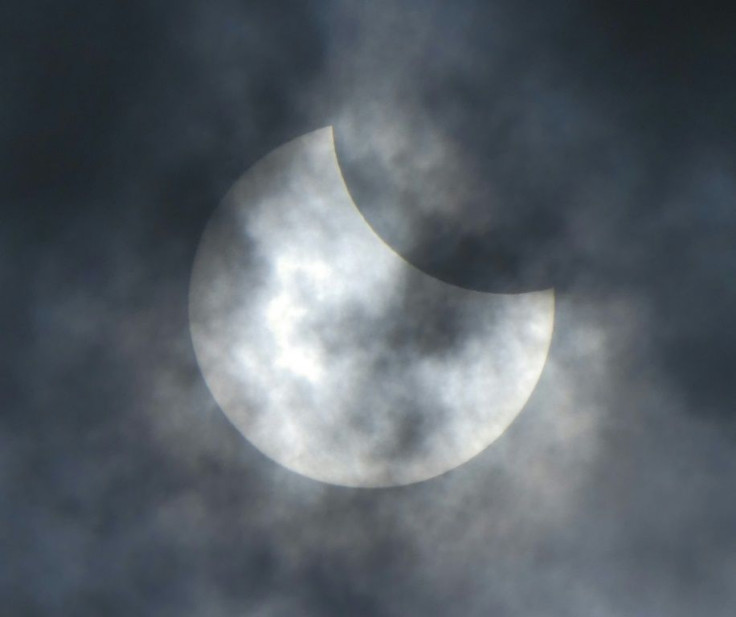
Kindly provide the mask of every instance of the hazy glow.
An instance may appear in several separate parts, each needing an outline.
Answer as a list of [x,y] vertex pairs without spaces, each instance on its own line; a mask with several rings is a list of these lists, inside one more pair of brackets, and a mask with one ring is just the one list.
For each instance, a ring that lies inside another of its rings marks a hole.
[[327,264],[317,260],[301,263],[289,257],[283,257],[276,262],[276,275],[279,291],[268,304],[265,319],[268,329],[272,332],[278,350],[275,360],[276,365],[300,377],[304,377],[314,384],[323,376],[325,369],[324,354],[314,347],[310,346],[299,340],[299,335],[306,325],[305,321],[308,317],[308,311],[303,301],[299,303],[291,292],[300,285],[306,286],[316,300],[320,299],[332,273]]
[[554,299],[552,291],[515,295],[483,294],[447,285],[412,268],[376,236],[352,203],[337,166],[331,129],[322,129],[286,144],[254,166],[233,189],[208,226],[199,249],[193,273],[190,302],[191,329],[197,357],[212,393],[235,426],[261,451],[284,466],[320,481],[352,486],[382,486],[411,483],[438,475],[472,458],[500,436],[526,403],[543,369],[553,329]]

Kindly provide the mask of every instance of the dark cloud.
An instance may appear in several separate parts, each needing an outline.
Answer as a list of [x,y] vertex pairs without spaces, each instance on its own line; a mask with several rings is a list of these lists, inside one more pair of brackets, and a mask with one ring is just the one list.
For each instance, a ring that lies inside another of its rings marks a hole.
[[[415,2],[36,2],[2,4],[0,72],[4,86],[0,111],[2,227],[0,231],[2,440],[0,451],[0,597],[10,614],[130,615],[520,615],[730,615],[734,604],[733,495],[736,332],[734,169],[734,20],[724,2]],[[205,223],[237,177],[264,154],[294,137],[330,123],[336,126],[341,164],[357,202],[380,235],[426,270],[464,286],[482,289],[558,288],[558,312],[550,362],[527,408],[496,445],[464,466],[431,482],[395,489],[361,491],[316,484],[275,466],[242,439],[217,408],[202,379],[189,339],[187,299],[191,262]]]

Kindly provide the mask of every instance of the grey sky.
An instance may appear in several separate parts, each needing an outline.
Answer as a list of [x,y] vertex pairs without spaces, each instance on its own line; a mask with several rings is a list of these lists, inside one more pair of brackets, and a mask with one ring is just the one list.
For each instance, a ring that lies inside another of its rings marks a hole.
[[[696,5],[658,2],[301,2],[32,2],[2,4],[0,73],[7,84],[0,112],[3,222],[0,267],[3,285],[2,426],[0,453],[0,597],[13,615],[267,616],[308,615],[730,616],[736,603],[734,533],[736,314],[734,175],[734,23],[725,3],[713,0]],[[332,487],[305,479],[274,464],[243,439],[217,407],[199,372],[189,335],[187,303],[191,265],[205,224],[237,177],[276,146],[328,123],[336,126],[339,159],[354,200],[383,239],[428,272],[468,288],[494,291],[557,288],[557,318],[549,365],[526,409],[494,446],[452,473],[416,486],[370,491]],[[392,165],[378,126],[401,132],[400,165]]]

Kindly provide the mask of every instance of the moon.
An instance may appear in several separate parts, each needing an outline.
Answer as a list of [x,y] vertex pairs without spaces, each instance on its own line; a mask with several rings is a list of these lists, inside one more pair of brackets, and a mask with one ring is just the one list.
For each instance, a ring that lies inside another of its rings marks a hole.
[[331,126],[300,137],[280,147],[255,164],[234,186],[207,224],[194,261],[189,298],[190,326],[195,354],[208,387],[231,423],[263,454],[288,469],[321,482],[352,487],[384,487],[410,484],[436,477],[472,459],[500,437],[525,406],[540,377],[548,355],[554,324],[554,290],[515,294],[491,294],[464,289],[433,278],[406,262],[379,238],[354,205],[340,172]]

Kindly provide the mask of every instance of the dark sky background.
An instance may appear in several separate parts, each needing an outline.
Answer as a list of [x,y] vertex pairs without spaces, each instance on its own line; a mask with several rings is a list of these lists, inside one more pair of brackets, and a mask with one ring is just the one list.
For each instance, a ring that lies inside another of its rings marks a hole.
[[[0,610],[8,615],[305,616],[731,616],[736,605],[736,122],[736,18],[726,2],[603,1],[363,2],[26,0],[0,3],[0,155],[2,326],[0,485]],[[355,200],[380,235],[421,269],[463,286],[495,292],[556,288],[559,312],[548,366],[527,408],[500,441],[473,461],[439,478],[400,489],[357,490],[319,484],[280,468],[247,443],[217,408],[199,372],[188,331],[187,299],[190,270],[203,227],[230,186],[248,167],[285,141],[330,123],[336,126],[338,153]]]

